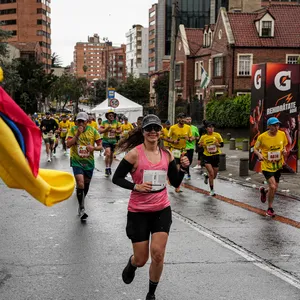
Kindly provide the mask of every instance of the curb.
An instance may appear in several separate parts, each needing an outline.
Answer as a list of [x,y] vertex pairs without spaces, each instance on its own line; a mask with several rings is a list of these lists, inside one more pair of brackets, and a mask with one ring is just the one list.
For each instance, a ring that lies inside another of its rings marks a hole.
[[[252,184],[247,183],[241,180],[236,179],[223,176],[219,174],[217,178],[222,180],[227,181],[234,182],[240,185],[250,188],[254,188],[252,185]],[[293,199],[299,201],[300,201],[300,196],[293,194],[281,192],[279,191],[280,192],[276,192],[276,194],[282,196]],[[256,188],[255,189],[259,190],[259,187],[254,187]]]

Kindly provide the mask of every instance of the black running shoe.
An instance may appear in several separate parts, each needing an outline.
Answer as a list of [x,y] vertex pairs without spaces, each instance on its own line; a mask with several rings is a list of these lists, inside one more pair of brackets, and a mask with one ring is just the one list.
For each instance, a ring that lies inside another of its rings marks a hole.
[[208,182],[209,176],[206,174],[204,174],[204,183],[207,184],[208,184]]
[[146,297],[146,300],[155,300],[156,299],[155,295],[152,295],[148,293]]
[[112,174],[111,168],[108,169],[109,175],[113,175]]
[[132,266],[131,261],[132,256],[130,256],[128,263],[124,269],[122,273],[122,278],[125,284],[130,284],[133,280],[135,276],[135,272],[137,268],[137,267]]
[[110,176],[109,169],[107,167],[105,170],[105,177],[109,177]]

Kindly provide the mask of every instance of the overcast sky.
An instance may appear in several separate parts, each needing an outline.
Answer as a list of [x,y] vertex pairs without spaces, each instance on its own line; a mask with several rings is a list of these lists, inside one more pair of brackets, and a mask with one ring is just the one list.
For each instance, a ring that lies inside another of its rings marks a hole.
[[126,42],[125,33],[135,24],[140,24],[148,28],[148,11],[153,4],[158,2],[154,0],[67,0],[51,0],[52,36],[52,52],[59,54],[64,66],[68,65],[73,59],[73,52],[76,42],[86,42],[88,36],[92,36],[94,33],[98,33],[100,37],[108,37],[114,44],[119,45]]

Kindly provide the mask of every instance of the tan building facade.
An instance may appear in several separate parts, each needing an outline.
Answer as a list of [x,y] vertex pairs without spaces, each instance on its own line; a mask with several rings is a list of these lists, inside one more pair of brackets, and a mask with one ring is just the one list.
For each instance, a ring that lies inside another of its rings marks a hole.
[[34,43],[38,42],[41,48],[42,63],[45,65],[45,69],[51,71],[51,20],[50,16],[51,12],[50,5],[50,0],[0,0],[0,21],[2,24],[2,29],[12,31],[12,36],[8,42],[30,43]]

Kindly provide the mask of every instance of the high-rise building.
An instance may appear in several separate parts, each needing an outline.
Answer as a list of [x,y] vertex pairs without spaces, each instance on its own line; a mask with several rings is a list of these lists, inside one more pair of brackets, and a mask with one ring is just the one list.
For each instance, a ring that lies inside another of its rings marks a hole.
[[127,38],[126,47],[126,65],[127,69],[126,72],[128,77],[131,73],[135,78],[144,77],[148,77],[148,55],[149,51],[148,47],[149,43],[149,34],[148,28],[145,28],[141,25],[133,25],[131,29],[126,34],[126,40]]
[[92,37],[88,37],[87,42],[77,42],[75,46],[74,53],[74,67],[73,71],[75,76],[80,77],[85,77],[88,81],[99,80],[106,80],[108,70],[109,72],[109,76],[114,78],[119,81],[123,81],[125,77],[126,72],[125,68],[126,62],[126,46],[122,45],[119,47],[112,46],[111,42],[101,41],[98,34],[94,34]]
[[12,32],[12,36],[7,42],[31,43],[36,42],[40,43],[41,49],[42,62],[45,66],[45,69],[50,70],[51,68],[51,20],[50,16],[51,12],[50,5],[50,0],[0,0],[0,16],[1,28]]

